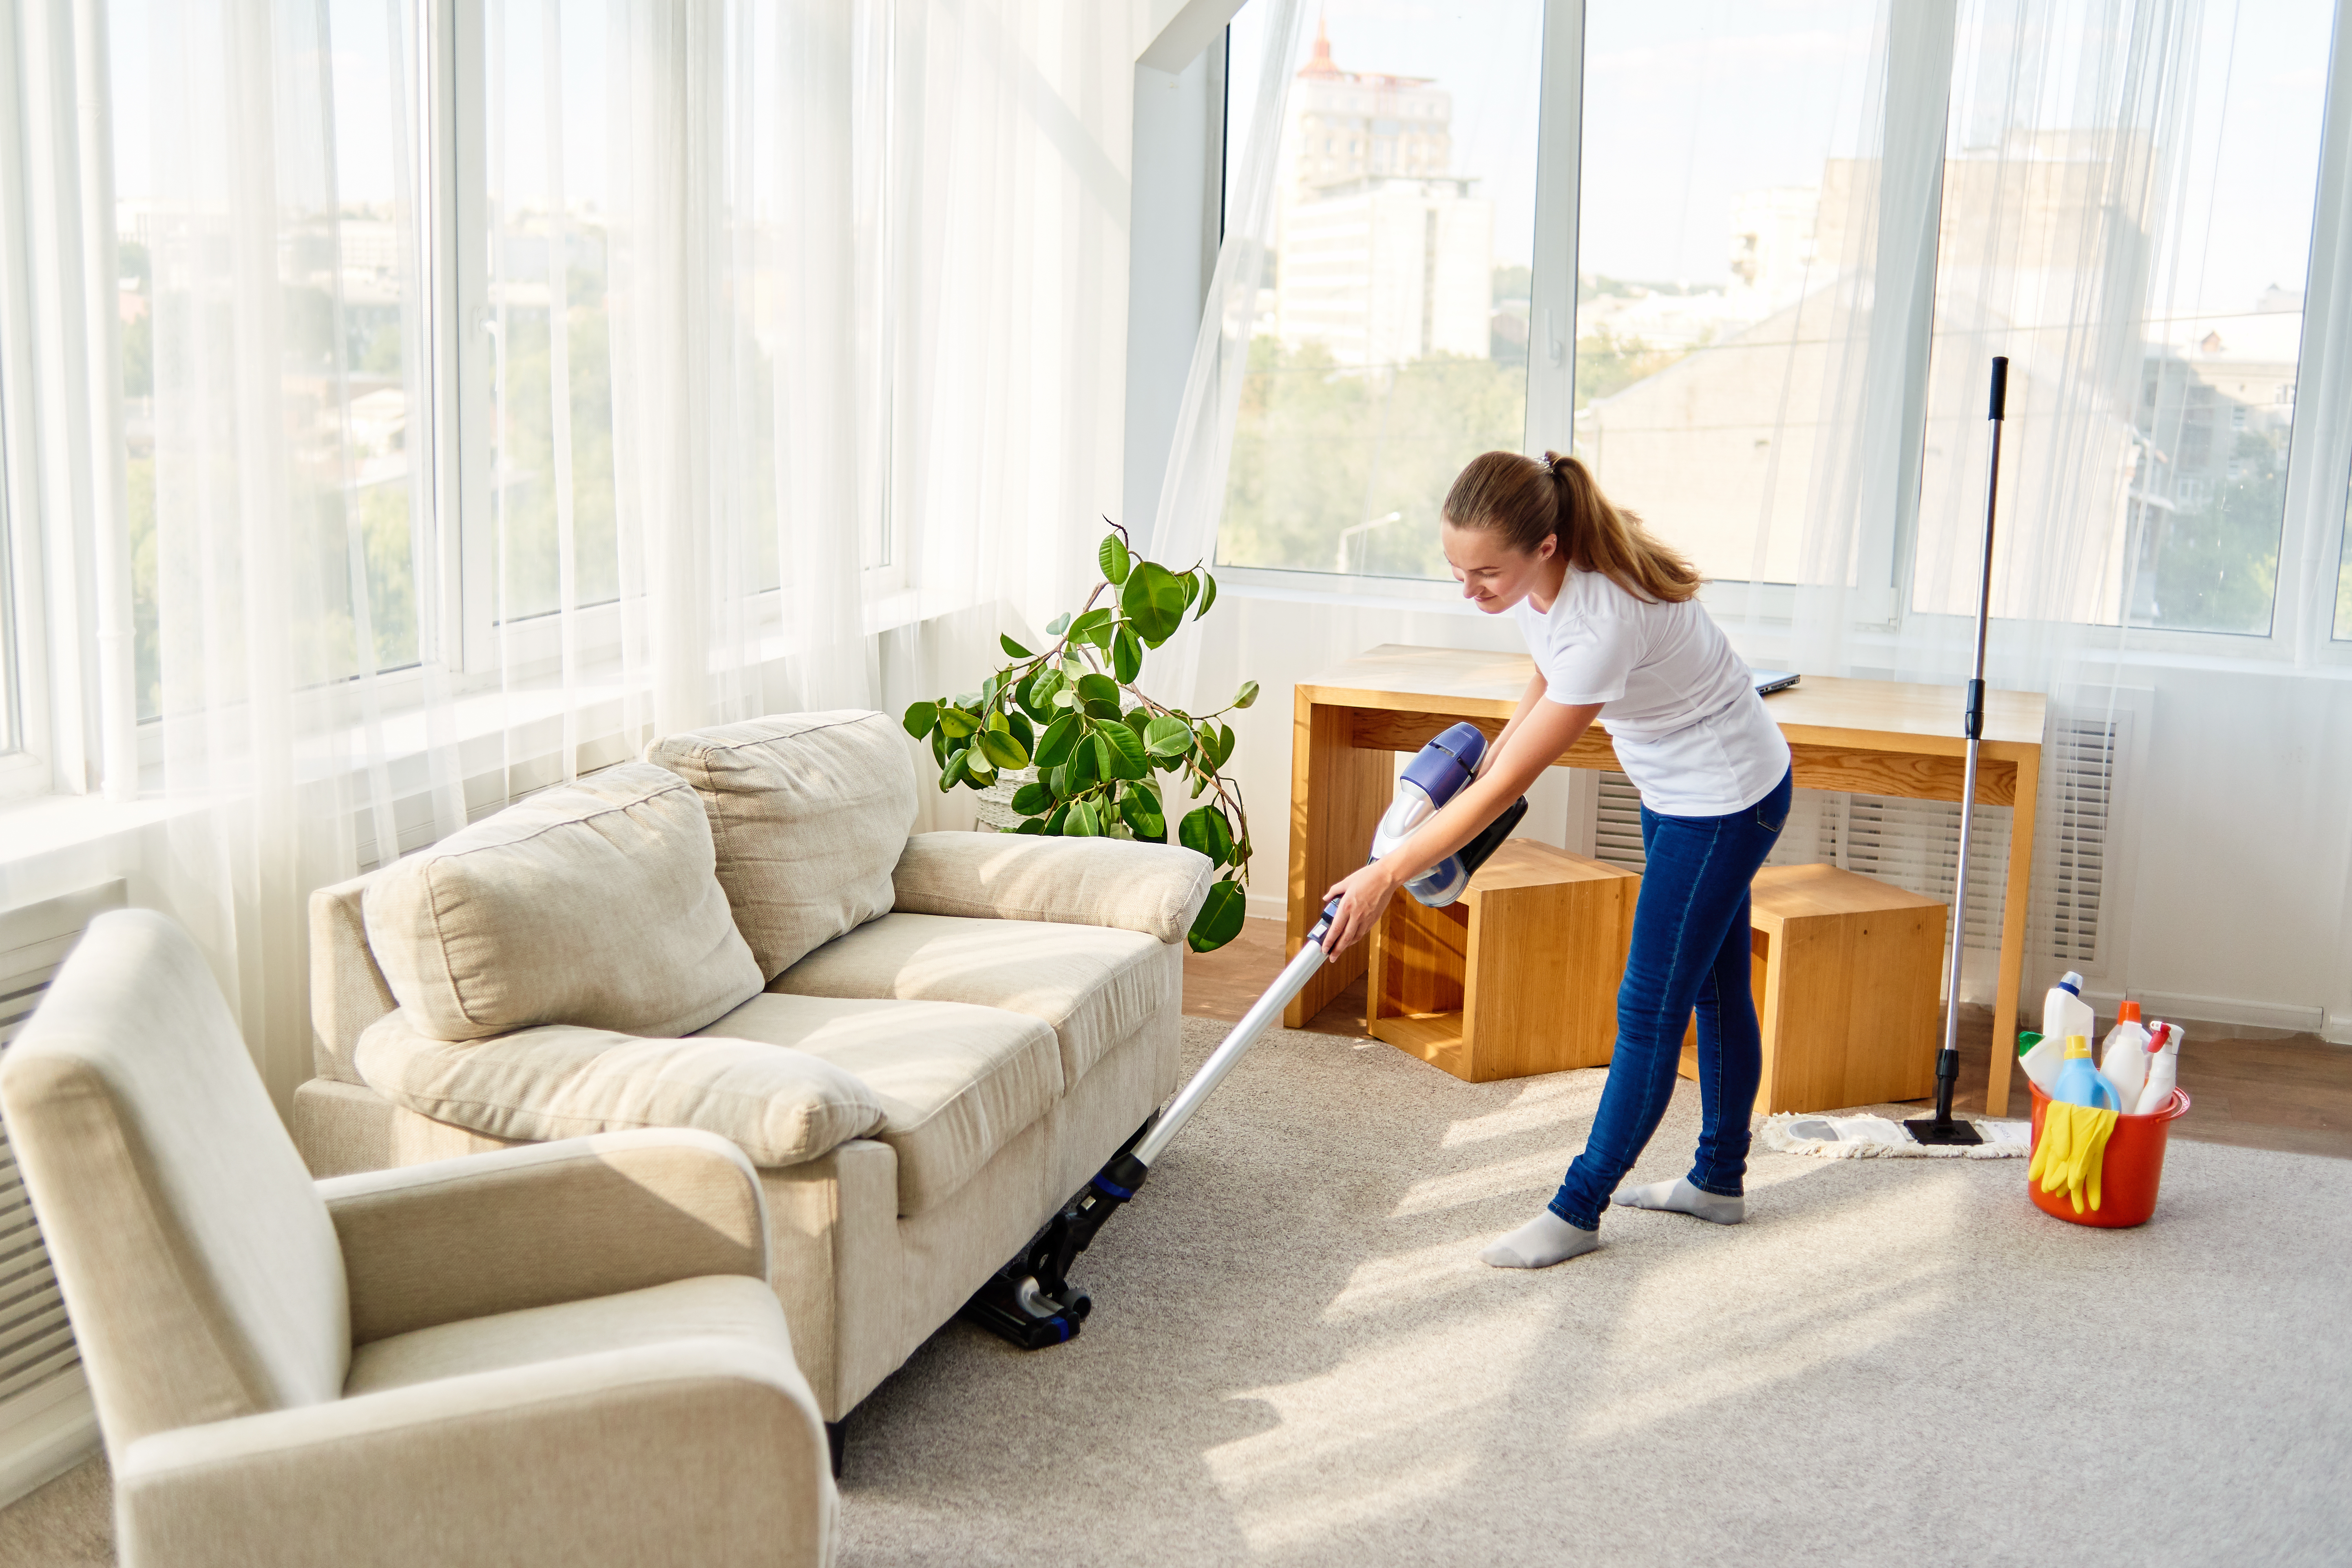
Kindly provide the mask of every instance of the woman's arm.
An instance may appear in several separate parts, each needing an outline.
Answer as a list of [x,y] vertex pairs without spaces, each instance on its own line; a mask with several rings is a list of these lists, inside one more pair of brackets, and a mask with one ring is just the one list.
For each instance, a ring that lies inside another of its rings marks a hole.
[[1337,953],[1370,931],[1398,889],[1462,847],[1493,820],[1580,737],[1601,710],[1601,704],[1563,705],[1543,699],[1540,675],[1488,753],[1488,763],[1467,787],[1387,856],[1358,870],[1326,891],[1324,903],[1338,896],[1341,902],[1323,945],[1327,953]]
[[1482,775],[1494,766],[1505,749],[1538,701],[1545,698],[1548,689],[1546,677],[1538,670],[1531,678],[1509,721],[1487,748],[1474,776]]

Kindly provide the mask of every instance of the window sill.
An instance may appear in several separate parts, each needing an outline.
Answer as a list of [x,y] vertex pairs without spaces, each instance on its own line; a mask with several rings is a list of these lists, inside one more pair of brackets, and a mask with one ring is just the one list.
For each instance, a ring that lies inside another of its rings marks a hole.
[[201,808],[200,803],[145,799],[124,802],[96,795],[48,795],[0,805],[0,869],[12,868],[133,832]]

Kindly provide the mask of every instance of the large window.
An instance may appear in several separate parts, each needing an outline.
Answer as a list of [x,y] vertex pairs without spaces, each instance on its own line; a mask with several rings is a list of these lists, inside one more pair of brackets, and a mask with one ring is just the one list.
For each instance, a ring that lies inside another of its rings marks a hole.
[[[278,156],[238,160],[234,143],[254,131],[223,92],[270,94],[273,83],[240,83],[220,58],[230,31],[213,7],[163,0],[118,0],[110,12],[120,285],[118,301],[139,716],[144,720],[204,705],[198,672],[239,641],[249,616],[284,614],[294,621],[303,680],[320,683],[418,663],[426,508],[414,210],[415,39],[383,0],[339,0],[287,13],[297,53],[331,58],[331,93],[287,93],[276,110],[299,129],[277,138]],[[293,604],[247,603],[238,565],[257,518],[282,510],[305,545]],[[289,472],[268,475],[222,459],[239,449],[238,388],[267,363],[284,427],[299,433]],[[270,320],[236,308],[239,254],[257,242],[274,246],[280,308]],[[188,561],[159,562],[160,533],[178,539]],[[201,588],[176,596],[160,587],[164,575]],[[239,167],[251,177],[222,184],[213,173]]]
[[486,317],[489,325],[487,451],[470,483],[471,517],[488,525],[494,577],[468,598],[499,624],[617,599],[620,590],[614,454],[613,347],[609,333],[608,132],[614,121],[608,42],[615,20],[604,0],[488,0],[483,14],[486,69],[483,148],[488,228]]
[[1995,353],[2012,357],[2002,525],[2011,532],[1994,599],[2042,601],[2063,582],[2063,620],[2262,635],[2272,624],[2315,188],[2332,11],[2329,0],[2208,5],[2174,50],[2147,53],[2137,76],[2123,68],[2137,12],[2092,0],[2047,0],[2030,26],[2008,5],[1964,5],[1948,129],[1930,387],[1914,596],[1918,608],[1965,614],[1973,607],[1985,434],[1985,364]]
[[[1537,0],[1502,0],[1461,16],[1340,0],[1324,7],[1311,53],[1290,87],[1277,163],[1272,287],[1260,307],[1235,437],[1218,563],[1365,575],[1444,577],[1435,523],[1445,490],[1464,463],[1484,450],[1519,447],[1525,437],[1542,6]],[[1237,47],[1233,79],[1255,81],[1257,66]]]
[[1575,338],[1575,447],[1605,488],[1716,579],[1790,582],[1798,573],[1808,497],[1825,436],[1821,420],[1850,359],[1875,253],[1876,133],[1874,67],[1885,41],[1874,29],[1876,0],[1804,0],[1758,7],[1610,2],[1587,6]]
[[[1924,12],[1878,0],[1794,0],[1762,7],[1701,0],[1612,0],[1403,10],[1334,3],[1291,78],[1280,146],[1276,269],[1259,308],[1217,552],[1221,564],[1348,575],[1444,576],[1434,515],[1448,479],[1477,450],[1565,444],[1526,428],[1529,337],[1570,351],[1574,446],[1609,490],[1720,582],[1842,584],[1864,620],[1970,610],[1982,505],[1988,361],[2012,359],[1995,612],[2087,625],[2268,636],[2286,548],[2331,560],[2340,525],[2344,561],[2321,619],[2352,637],[2352,511],[2297,521],[2287,512],[2305,300],[2310,266],[2331,44],[2332,0],[2226,0],[2189,9],[2133,0],[1961,0],[1951,31],[1929,36]],[[1230,158],[1243,153],[1258,55],[1250,5],[1232,29]],[[1466,233],[1488,237],[1483,295],[1444,270],[1449,245]],[[1549,331],[1541,302],[1572,273],[1573,332]],[[1535,178],[1535,147],[1573,147],[1573,179]],[[1443,326],[1475,310],[1486,310],[1486,349]],[[1538,231],[1574,237],[1558,257],[1533,253]]]

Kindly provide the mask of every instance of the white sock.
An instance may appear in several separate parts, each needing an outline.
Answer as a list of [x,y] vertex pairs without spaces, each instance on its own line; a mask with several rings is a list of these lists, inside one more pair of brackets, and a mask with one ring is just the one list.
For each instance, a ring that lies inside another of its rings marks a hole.
[[1612,1203],[1632,1207],[1677,1212],[1691,1215],[1719,1225],[1737,1225],[1745,1219],[1744,1197],[1715,1194],[1695,1187],[1685,1177],[1672,1181],[1622,1187],[1612,1195]]
[[1597,1231],[1576,1227],[1547,1209],[1530,1222],[1493,1243],[1480,1253],[1481,1258],[1493,1267],[1515,1268],[1545,1268],[1598,1247]]

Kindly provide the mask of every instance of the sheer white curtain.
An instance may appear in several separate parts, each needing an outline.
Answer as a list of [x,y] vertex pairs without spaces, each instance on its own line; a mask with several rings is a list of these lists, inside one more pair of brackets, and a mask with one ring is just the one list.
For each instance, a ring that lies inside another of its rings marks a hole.
[[[394,0],[113,0],[110,13],[126,335],[120,387],[138,669],[109,712],[173,815],[151,866],[154,893],[205,942],[273,1089],[283,1097],[309,1072],[304,909],[310,890],[423,846],[527,791],[633,754],[653,734],[807,706],[895,706],[977,684],[1003,627],[1042,625],[1091,578],[1092,539],[1118,490],[1129,38],[1126,8],[1002,1],[487,0],[478,16],[479,99],[460,95],[457,156],[422,152],[415,5]],[[420,191],[454,177],[458,234],[429,231]]]
[[[1234,184],[1226,205],[1225,228],[1187,377],[1162,487],[1145,547],[1152,556],[1178,570],[1215,560],[1217,531],[1225,508],[1235,426],[1274,251],[1279,150],[1300,47],[1305,11],[1300,0],[1269,0],[1264,18],[1264,45],[1257,81],[1233,83],[1233,92],[1251,94],[1248,140],[1227,162]],[[1202,637],[1197,619],[1187,622],[1161,654],[1165,700],[1177,707],[1198,707]]]

